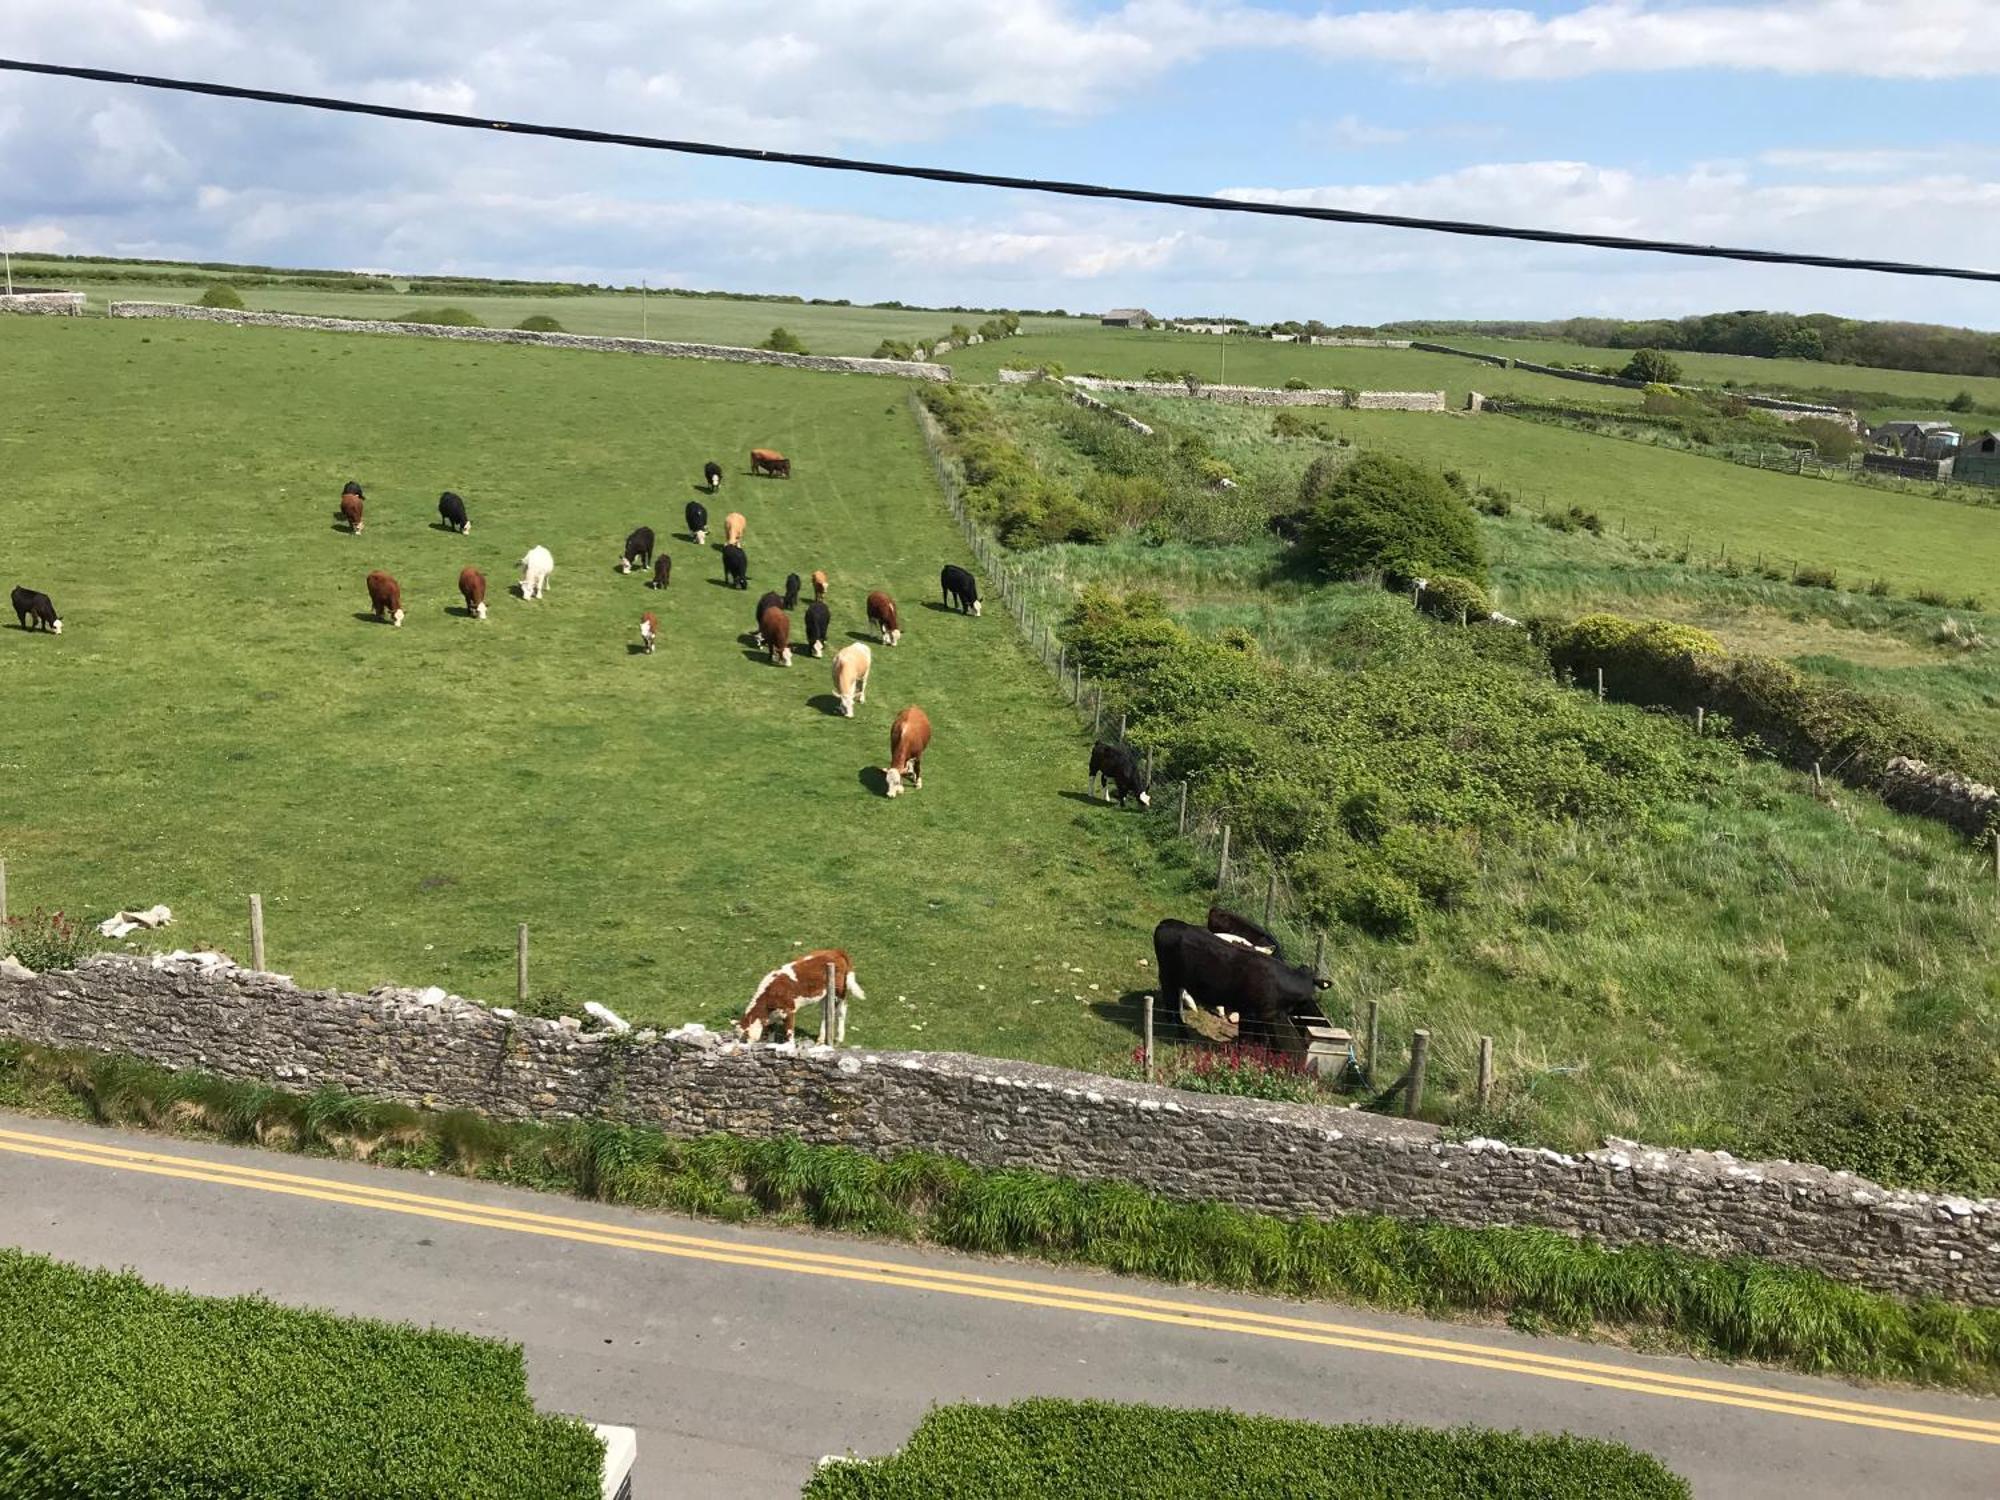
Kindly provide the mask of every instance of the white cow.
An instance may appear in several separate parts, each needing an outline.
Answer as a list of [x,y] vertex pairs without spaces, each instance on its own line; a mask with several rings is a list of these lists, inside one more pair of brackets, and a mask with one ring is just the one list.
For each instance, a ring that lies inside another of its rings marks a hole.
[[518,565],[523,575],[520,585],[520,592],[523,599],[534,599],[544,597],[548,578],[554,567],[553,556],[546,547],[538,545],[529,550]]
[[856,641],[836,652],[833,665],[834,687],[840,703],[840,711],[843,716],[853,717],[855,702],[865,703],[867,681],[872,665],[872,653],[865,643]]

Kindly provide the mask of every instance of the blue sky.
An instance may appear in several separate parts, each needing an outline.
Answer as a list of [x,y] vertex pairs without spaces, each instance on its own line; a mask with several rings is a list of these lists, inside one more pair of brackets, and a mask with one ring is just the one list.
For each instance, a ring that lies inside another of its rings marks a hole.
[[[1993,0],[1548,0],[1515,4],[1176,0],[956,0],[949,6],[876,0],[605,0],[573,15],[524,0],[335,7],[290,0],[13,0],[4,48],[15,55],[674,136],[1185,190],[1736,244],[1981,265],[2000,261],[2000,139],[1995,138]],[[1758,306],[2000,326],[2000,287],[1771,269],[1215,216],[477,135],[0,75],[0,226],[15,247],[423,271],[559,276],[910,301],[1320,318],[1634,316]]]

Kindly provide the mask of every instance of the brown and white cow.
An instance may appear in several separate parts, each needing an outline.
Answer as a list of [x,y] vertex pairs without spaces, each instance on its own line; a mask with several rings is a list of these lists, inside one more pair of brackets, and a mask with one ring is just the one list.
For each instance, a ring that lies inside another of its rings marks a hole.
[[833,670],[834,687],[843,716],[852,717],[856,702],[865,703],[866,686],[872,666],[872,654],[866,643],[857,641],[842,648],[834,657]]
[[912,705],[899,712],[892,724],[890,739],[890,764],[885,770],[888,796],[892,798],[901,794],[905,775],[910,776],[912,789],[922,789],[921,760],[931,741],[931,724],[925,712],[918,706]]
[[828,577],[824,570],[815,570],[811,575],[814,592],[814,600],[823,601],[826,597],[828,590]]
[[367,575],[366,583],[372,609],[378,621],[385,621],[399,628],[404,620],[404,611],[401,604],[399,583],[385,571],[374,571]]
[[477,619],[487,619],[486,594],[487,582],[483,573],[475,567],[467,566],[460,571],[458,586],[469,617]]
[[671,567],[671,555],[663,551],[655,558],[653,577],[647,586],[654,589],[666,589],[670,585]]
[[350,481],[340,497],[339,514],[352,534],[359,534],[364,525],[364,497],[359,485]]
[[901,633],[895,604],[885,592],[875,591],[867,595],[866,606],[867,619],[879,628],[882,644],[895,647],[899,642]]
[[724,543],[728,546],[741,545],[747,522],[743,514],[731,511],[724,519]]
[[750,466],[752,475],[765,474],[789,478],[791,473],[790,460],[775,450],[751,449]]
[[790,616],[778,603],[765,607],[760,617],[758,635],[762,644],[768,648],[770,661],[775,665],[788,667],[793,663],[790,645]]
[[[767,1027],[782,1020],[787,1042],[794,1038],[798,1008],[824,1000],[828,965],[834,970],[834,992],[837,999],[867,998],[845,950],[821,949],[800,956],[764,975],[736,1027],[751,1043],[761,1039]],[[844,1035],[844,1006],[836,1021],[836,1041]]]
[[657,636],[657,618],[653,612],[642,613],[639,624],[639,631],[641,646],[644,654],[651,654],[655,651]]

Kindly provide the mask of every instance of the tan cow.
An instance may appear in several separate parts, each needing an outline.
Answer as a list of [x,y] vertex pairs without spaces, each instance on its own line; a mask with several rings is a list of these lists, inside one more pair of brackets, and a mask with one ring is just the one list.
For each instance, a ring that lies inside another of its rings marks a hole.
[[893,721],[890,738],[891,762],[885,769],[888,796],[892,798],[902,794],[904,777],[910,776],[912,789],[922,789],[921,760],[931,740],[931,725],[925,712],[919,706],[911,705],[902,710]]
[[731,512],[724,519],[724,545],[736,546],[741,544],[747,523],[746,519],[741,513]]
[[872,653],[866,643],[857,641],[851,643],[835,654],[833,665],[833,681],[842,716],[852,717],[856,702],[865,703],[866,686],[872,666]]
[[828,589],[828,577],[824,570],[816,570],[810,575],[814,590],[814,600],[819,601],[825,600]]

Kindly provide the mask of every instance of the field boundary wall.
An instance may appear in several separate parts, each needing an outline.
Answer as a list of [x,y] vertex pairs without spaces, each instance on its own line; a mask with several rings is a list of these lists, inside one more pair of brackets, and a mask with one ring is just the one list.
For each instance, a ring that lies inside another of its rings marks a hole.
[[1192,390],[1183,382],[1132,380],[1087,376],[1066,376],[1063,381],[1072,387],[1096,391],[1117,391],[1143,395],[1199,399],[1237,405],[1331,407],[1368,410],[1447,411],[1445,391],[1352,391],[1333,387],[1300,390],[1220,384],[1197,384]]
[[283,313],[204,308],[181,304],[114,302],[109,307],[110,317],[185,319],[241,326],[277,327],[336,332],[400,335],[497,344],[509,344],[766,365],[825,372],[861,374],[943,382],[951,380],[949,367],[927,362],[840,356],[801,355],[732,346],[619,337],[345,319]]
[[1090,1181],[1122,1180],[1178,1200],[1215,1201],[1282,1216],[1375,1213],[1462,1226],[1537,1225],[1615,1245],[1664,1244],[1707,1255],[1749,1254],[1895,1293],[2000,1304],[2000,1203],[1889,1190],[1843,1172],[1619,1143],[1576,1155],[1481,1140],[1448,1140],[1433,1126],[1358,1111],[1200,1094],[1035,1065],[955,1054],[741,1044],[692,1027],[664,1035],[583,1032],[576,1023],[525,1018],[438,991],[379,988],[366,995],[309,989],[214,958],[97,956],[70,970],[26,978],[0,975],[0,1032],[33,1044],[79,1048],[303,1092],[329,1085],[427,1108],[464,1108],[505,1119],[615,1118],[682,1136],[716,1132],[850,1147],[881,1158],[921,1148],[987,1168],[1025,1168]]
[[74,291],[34,291],[0,295],[0,313],[23,315],[82,316],[86,305],[86,294]]

